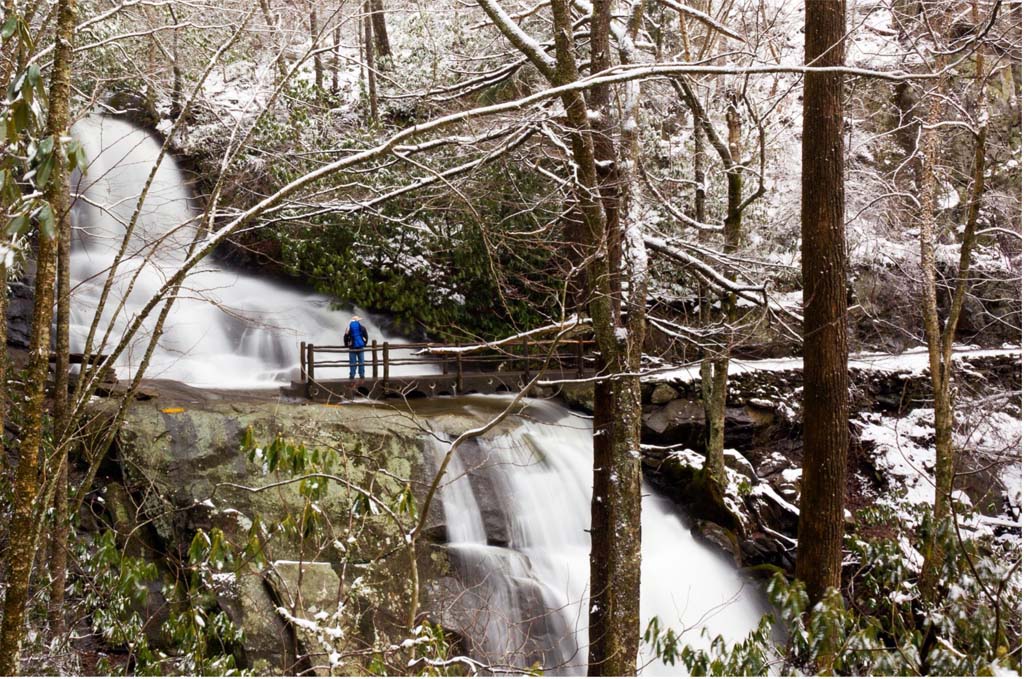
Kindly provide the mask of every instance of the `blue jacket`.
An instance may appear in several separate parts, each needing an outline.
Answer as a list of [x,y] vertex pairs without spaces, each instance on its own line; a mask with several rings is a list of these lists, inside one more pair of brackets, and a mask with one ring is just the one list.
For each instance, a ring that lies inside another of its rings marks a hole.
[[358,321],[352,320],[344,336],[344,342],[345,346],[354,349],[360,349],[366,346],[368,338],[368,333],[365,327]]

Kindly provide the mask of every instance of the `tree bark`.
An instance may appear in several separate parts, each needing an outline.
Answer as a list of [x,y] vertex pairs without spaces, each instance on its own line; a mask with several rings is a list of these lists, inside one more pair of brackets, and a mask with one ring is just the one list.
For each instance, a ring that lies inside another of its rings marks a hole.
[[[50,349],[50,329],[53,313],[57,242],[61,230],[59,226],[51,235],[40,229],[32,331],[26,380],[24,429],[15,478],[12,512],[6,558],[7,589],[5,593],[3,622],[0,628],[0,675],[18,674],[20,649],[25,632],[25,608],[28,596],[31,566],[35,553],[33,516],[38,487],[37,467],[43,434],[43,410]],[[70,116],[71,66],[76,15],[76,0],[58,0],[55,45],[47,124],[47,133],[54,138],[54,168],[44,194],[58,224],[69,218],[69,193],[67,185],[67,164],[61,139],[67,134]]]
[[340,25],[335,28],[333,33],[334,45],[332,63],[332,83],[331,90],[333,94],[337,95],[340,89],[339,80],[341,65],[341,28]]
[[[955,283],[948,314],[943,326],[938,314],[935,247],[937,179],[933,170],[939,159],[939,134],[935,124],[941,119],[945,87],[941,86],[929,105],[928,124],[923,130],[920,157],[915,165],[921,207],[917,212],[921,254],[923,320],[929,355],[930,375],[932,388],[935,437],[935,495],[933,514],[936,529],[925,549],[920,588],[925,599],[934,600],[942,595],[937,590],[940,568],[945,557],[940,538],[941,527],[952,517],[951,501],[956,464],[956,451],[952,437],[956,427],[955,394],[952,383],[952,354],[957,326],[968,287],[971,261],[984,186],[988,112],[986,101],[984,54],[980,49],[975,57],[977,94],[978,126],[974,136],[974,154],[970,194]],[[948,18],[944,12],[937,24],[941,36],[948,28]],[[973,3],[973,19],[977,21],[977,3]],[[944,65],[944,59],[939,57],[939,65]]]
[[[840,587],[848,429],[847,321],[846,256],[844,214],[843,76],[829,73],[806,73],[804,80],[801,204],[804,360],[804,441],[796,574],[805,584],[812,605],[820,601],[829,589]],[[842,66],[845,59],[845,0],[806,0],[805,64],[819,66]]]
[[[731,327],[735,317],[736,297],[732,294],[724,294],[719,297],[720,312],[717,320],[724,321],[720,347],[715,351],[703,350],[700,369],[702,404],[705,416],[703,481],[710,501],[723,509],[726,483],[724,456],[725,413],[727,404],[729,359],[733,339]],[[741,142],[742,122],[734,96],[727,109],[727,141],[723,142],[713,126],[707,112],[686,80],[676,81],[677,89],[690,108],[694,118],[695,134],[695,175],[698,152],[700,157],[700,183],[698,190],[697,221],[705,222],[704,175],[703,160],[705,139],[709,140],[719,156],[726,174],[727,190],[727,201],[723,232],[723,252],[730,255],[738,249],[742,237],[743,195],[743,169],[741,165]],[[709,327],[716,319],[712,311],[707,286],[701,285],[701,307],[702,323]]]
[[387,58],[391,56],[391,51],[387,28],[386,17],[383,7],[383,0],[369,0],[375,48],[377,56]]
[[378,107],[376,85],[376,62],[374,54],[375,50],[373,44],[373,25],[369,11],[369,0],[365,0],[363,6],[363,40],[366,63],[367,83],[369,106],[369,121],[374,124],[378,118]]
[[[268,0],[259,0],[260,7],[267,27],[273,34],[278,31],[277,20],[272,11]],[[287,77],[288,71],[287,67],[284,61],[284,56],[283,52],[279,52],[275,58],[275,65],[279,76],[282,80]]]
[[311,4],[309,12],[309,26],[311,42],[314,48],[314,78],[316,89],[322,93],[324,85],[324,75],[323,60],[320,52],[316,47],[319,40],[319,33],[318,18],[315,4]]
[[64,594],[66,582],[67,540],[69,535],[68,484],[69,396],[70,358],[70,282],[71,222],[69,214],[59,220],[57,256],[57,311],[55,351],[56,355],[53,403],[54,471],[55,477],[53,529],[51,537],[49,571],[52,578],[48,611],[51,638],[59,638],[64,633]]
[[[176,27],[172,33],[172,85],[171,98],[169,112],[169,116],[173,121],[180,115],[182,110],[183,88],[183,76],[180,64],[179,41],[179,31]],[[172,22],[177,23],[177,17],[173,5],[169,5],[168,7]]]

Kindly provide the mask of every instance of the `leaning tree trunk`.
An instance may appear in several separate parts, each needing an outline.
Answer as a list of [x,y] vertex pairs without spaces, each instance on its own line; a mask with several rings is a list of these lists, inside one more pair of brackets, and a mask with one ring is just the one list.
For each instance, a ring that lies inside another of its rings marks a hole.
[[[805,74],[803,104],[801,246],[804,312],[804,393],[803,400],[804,440],[796,576],[805,582],[812,605],[821,600],[828,590],[840,587],[848,429],[848,389],[846,303],[846,256],[844,214],[843,79],[842,74],[813,72]],[[844,62],[845,0],[806,0],[805,63],[814,66],[841,66]]]
[[[33,518],[38,489],[38,463],[43,434],[43,412],[50,347],[50,329],[53,313],[57,242],[61,230],[58,226],[52,233],[40,228],[32,331],[24,397],[25,420],[15,480],[5,568],[7,584],[4,600],[4,615],[0,633],[0,675],[18,674],[20,648],[25,632],[25,612],[35,548]],[[76,0],[58,0],[55,45],[47,124],[47,131],[54,139],[54,167],[44,195],[58,224],[69,218],[69,193],[67,185],[67,166],[62,139],[68,132],[71,84],[71,65],[76,14]]]

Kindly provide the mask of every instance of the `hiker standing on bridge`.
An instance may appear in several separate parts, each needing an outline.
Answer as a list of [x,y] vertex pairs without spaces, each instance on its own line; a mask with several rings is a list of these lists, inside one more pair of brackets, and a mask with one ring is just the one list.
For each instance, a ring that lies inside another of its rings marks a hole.
[[350,370],[349,379],[354,379],[356,374],[357,366],[360,380],[364,379],[365,373],[364,346],[365,348],[368,338],[368,333],[366,329],[360,322],[362,320],[360,316],[354,314],[344,336],[344,344],[349,350],[349,366]]

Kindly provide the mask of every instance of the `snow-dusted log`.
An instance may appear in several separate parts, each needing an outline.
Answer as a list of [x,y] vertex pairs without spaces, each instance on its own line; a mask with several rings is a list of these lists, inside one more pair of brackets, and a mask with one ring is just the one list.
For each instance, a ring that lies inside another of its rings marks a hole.
[[755,304],[767,304],[768,300],[765,286],[744,286],[729,279],[699,259],[684,252],[663,238],[651,235],[645,235],[644,240],[646,244],[650,249],[659,254],[691,267],[711,284],[727,292],[734,293],[738,297]]
[[656,0],[661,4],[676,11],[684,14],[701,22],[710,28],[730,37],[734,39],[742,41],[743,37],[706,13],[691,7],[681,0]]
[[547,336],[553,333],[559,333],[564,334],[572,330],[589,327],[591,320],[586,317],[580,317],[574,314],[563,321],[532,329],[494,341],[465,346],[453,347],[432,347],[422,349],[414,353],[421,354],[441,354],[450,355],[468,353],[489,349],[495,349],[509,345],[520,346],[523,340]]

